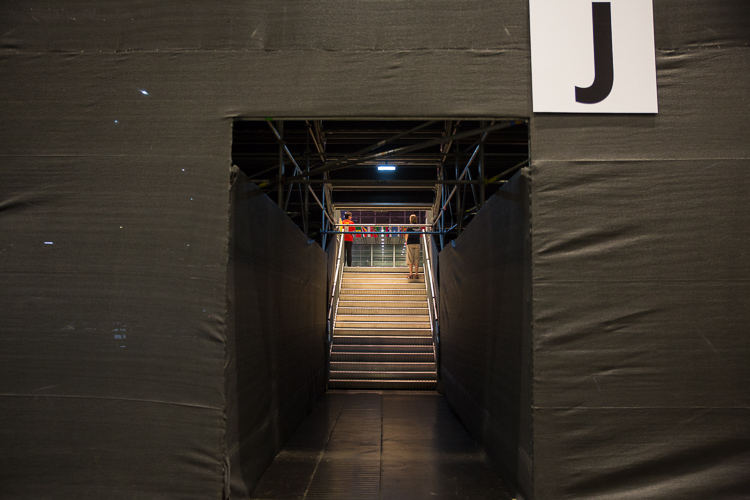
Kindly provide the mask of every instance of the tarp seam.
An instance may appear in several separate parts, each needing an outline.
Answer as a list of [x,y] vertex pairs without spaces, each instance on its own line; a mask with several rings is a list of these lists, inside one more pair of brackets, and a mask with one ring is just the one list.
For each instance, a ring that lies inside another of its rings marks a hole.
[[132,398],[99,397],[91,396],[61,395],[29,394],[0,394],[0,397],[18,397],[41,398],[56,398],[79,399],[101,400],[148,403],[170,405],[194,408],[208,409],[213,410],[225,410],[221,407],[208,406],[195,404],[175,402]]

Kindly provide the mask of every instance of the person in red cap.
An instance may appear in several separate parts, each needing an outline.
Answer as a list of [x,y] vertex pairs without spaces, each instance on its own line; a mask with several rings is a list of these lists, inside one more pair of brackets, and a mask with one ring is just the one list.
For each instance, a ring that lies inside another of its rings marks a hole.
[[348,233],[344,234],[345,254],[345,259],[347,267],[352,267],[352,256],[353,234],[349,234],[355,230],[352,220],[352,212],[347,211],[344,215],[345,219],[341,222],[347,225],[346,228],[342,227],[342,231],[348,231]]

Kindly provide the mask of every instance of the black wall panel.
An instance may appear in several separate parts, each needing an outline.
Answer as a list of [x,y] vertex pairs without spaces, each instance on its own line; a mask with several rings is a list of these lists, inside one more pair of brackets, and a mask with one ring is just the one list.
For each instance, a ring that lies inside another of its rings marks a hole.
[[231,195],[232,213],[230,235],[229,271],[232,284],[228,300],[227,397],[229,401],[227,450],[232,480],[232,498],[247,498],[262,473],[321,395],[325,392],[325,325],[327,290],[327,255],[317,244],[307,238],[286,215],[235,167]]
[[741,471],[750,467],[750,435],[741,422],[748,419],[749,391],[740,381],[748,379],[750,264],[745,248],[750,238],[747,204],[750,187],[748,152],[750,121],[742,109],[749,96],[746,81],[750,67],[749,37],[750,7],[746,2],[655,2],[659,115],[537,115],[532,122],[532,213],[534,324],[534,498],[644,498],[663,499],[699,497],[742,498],[750,491],[750,483]]
[[[227,163],[215,158],[191,159],[189,164],[166,158],[68,155],[44,151],[58,147],[52,138],[30,134],[26,140],[42,144],[33,154],[3,156],[0,210],[2,233],[0,349],[0,404],[3,422],[0,484],[9,497],[95,498],[106,489],[108,498],[210,496],[222,486],[223,383],[227,220]],[[15,122],[7,115],[2,121],[6,130]]]
[[531,400],[531,282],[529,216],[529,188],[527,172],[523,170],[490,199],[457,240],[439,254],[440,292],[441,374],[445,394],[455,411],[504,477],[526,498],[531,498],[533,487]]
[[434,49],[454,50],[473,49],[525,49],[528,42],[528,11],[524,2],[488,2],[480,0],[434,0],[359,2],[349,0],[280,2],[273,0],[234,0],[214,5],[197,2],[153,2],[125,3],[114,0],[89,0],[82,2],[35,1],[18,1],[5,7],[0,24],[4,47],[33,52],[62,51],[221,51],[229,50],[274,51],[320,50],[327,51],[392,51]]
[[534,419],[535,495],[539,498],[625,498],[637,495],[658,499],[705,496],[742,498],[749,484],[740,470],[750,466],[750,433],[741,422],[748,419],[748,389],[738,381],[750,378],[747,326],[750,322],[750,282],[747,278],[750,258],[743,250],[750,238],[750,212],[746,209],[750,187],[745,160],[686,160],[682,161],[562,162],[538,161],[532,169],[534,304]]
[[594,412],[587,408],[545,408],[535,410],[535,461],[535,498],[597,499],[612,500],[639,497],[659,500],[707,497],[721,499],[747,499],[748,442],[746,429],[747,413],[746,408],[716,409],[709,407],[685,409],[665,406],[659,407],[644,407],[629,409],[610,407]]

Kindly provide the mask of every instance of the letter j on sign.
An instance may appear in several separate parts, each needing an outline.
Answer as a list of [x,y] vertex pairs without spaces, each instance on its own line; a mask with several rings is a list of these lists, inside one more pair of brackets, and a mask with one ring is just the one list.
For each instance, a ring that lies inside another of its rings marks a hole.
[[618,0],[602,1],[580,0],[529,0],[530,20],[533,112],[594,113],[658,113],[652,0]]

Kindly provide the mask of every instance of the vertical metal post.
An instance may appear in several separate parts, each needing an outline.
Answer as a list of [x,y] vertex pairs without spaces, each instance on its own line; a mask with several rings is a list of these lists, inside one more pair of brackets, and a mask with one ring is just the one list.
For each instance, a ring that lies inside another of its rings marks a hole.
[[[485,202],[485,183],[484,183],[486,175],[485,156],[484,154],[485,150],[485,140],[483,140],[487,137],[487,133],[480,137],[479,152],[479,180],[480,194],[479,205],[478,210],[481,210]],[[486,127],[487,121],[480,121],[480,127]]]
[[[457,237],[460,236],[462,230],[463,216],[463,212],[462,193],[464,192],[464,188],[459,186],[456,190],[458,219],[457,224]],[[456,175],[456,179],[460,178],[459,177],[460,163],[460,148],[457,140],[456,142],[455,167]]]
[[[437,209],[440,210],[442,209],[443,201],[446,199],[448,190],[447,186],[445,184],[441,184],[440,189],[440,196],[439,201],[437,204]],[[445,164],[441,161],[439,175],[440,180],[445,180]],[[442,246],[444,237],[443,234],[442,219],[438,227],[441,233],[440,236],[441,248]],[[429,228],[430,230],[433,228]],[[447,155],[447,150],[446,155]]]
[[284,175],[284,122],[282,119],[278,124],[277,130],[278,130],[280,136],[279,143],[279,156],[278,181],[278,206],[283,209],[283,201],[284,195],[282,182],[281,182]]
[[[327,236],[328,226],[328,220],[326,216],[326,204],[325,189],[325,185],[323,185],[322,195],[322,207],[321,216],[322,220],[321,223],[321,227],[323,231],[322,238],[322,248],[325,249],[326,247]],[[334,215],[335,218],[335,212]],[[343,245],[343,239],[342,242]]]
[[[306,236],[309,238],[309,189],[304,189],[303,210],[303,230]],[[310,161],[310,157],[311,153],[310,148],[310,141],[309,124],[306,124],[308,131],[306,135],[306,170],[308,173],[307,179],[309,179]]]

